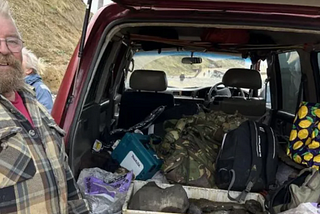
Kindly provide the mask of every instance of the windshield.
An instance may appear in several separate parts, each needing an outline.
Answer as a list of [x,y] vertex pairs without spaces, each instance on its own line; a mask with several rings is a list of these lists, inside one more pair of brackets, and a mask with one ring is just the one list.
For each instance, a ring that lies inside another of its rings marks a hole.
[[[173,88],[191,88],[210,87],[221,82],[224,74],[229,68],[250,68],[251,63],[251,59],[244,59],[239,56],[235,56],[211,53],[194,52],[192,57],[201,58],[202,62],[200,63],[191,64],[183,63],[182,59],[186,57],[191,58],[191,52],[185,51],[187,52],[163,52],[159,54],[158,52],[139,52],[134,55],[134,70],[144,69],[145,70],[160,70],[166,73],[168,81],[168,89]],[[129,88],[129,81],[131,73],[130,71],[126,79],[126,88]]]

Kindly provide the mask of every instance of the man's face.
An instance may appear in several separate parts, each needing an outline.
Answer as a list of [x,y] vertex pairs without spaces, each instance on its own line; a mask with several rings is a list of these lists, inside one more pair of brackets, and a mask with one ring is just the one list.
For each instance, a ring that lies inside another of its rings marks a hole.
[[23,72],[21,64],[22,64],[22,51],[12,53],[8,48],[4,39],[11,37],[19,38],[18,32],[12,20],[4,17],[0,16],[0,94],[1,94],[21,89],[24,83],[23,76]]

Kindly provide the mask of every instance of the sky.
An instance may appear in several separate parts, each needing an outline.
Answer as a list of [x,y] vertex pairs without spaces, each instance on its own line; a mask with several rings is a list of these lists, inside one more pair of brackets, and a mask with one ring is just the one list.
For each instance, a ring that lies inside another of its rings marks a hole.
[[[92,0],[91,12],[94,13],[98,10],[98,1],[100,0]],[[110,0],[104,0],[104,5],[107,4],[109,4],[113,2]],[[87,3],[87,0],[83,0],[84,3]]]

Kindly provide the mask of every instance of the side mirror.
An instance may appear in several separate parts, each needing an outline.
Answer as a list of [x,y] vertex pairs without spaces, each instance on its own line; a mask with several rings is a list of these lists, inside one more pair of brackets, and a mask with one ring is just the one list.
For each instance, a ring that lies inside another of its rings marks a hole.
[[181,62],[183,63],[181,64],[201,64],[202,62],[202,58],[198,57],[184,57]]

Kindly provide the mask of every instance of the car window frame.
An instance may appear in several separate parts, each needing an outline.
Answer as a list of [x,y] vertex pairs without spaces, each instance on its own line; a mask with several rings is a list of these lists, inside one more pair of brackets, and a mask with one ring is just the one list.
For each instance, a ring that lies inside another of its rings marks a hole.
[[[280,66],[280,62],[279,55],[291,52],[295,52],[297,53],[299,57],[300,67],[300,73],[301,75],[299,79],[300,79],[300,83],[301,85],[301,77],[303,74],[303,72],[301,66],[301,58],[298,50],[292,50],[290,51],[282,52],[275,55],[276,67],[276,74],[277,81],[276,79],[277,89],[277,97],[278,101],[277,110],[279,110],[290,113],[291,114],[295,114],[295,110],[292,112],[288,111],[288,109],[284,109],[283,102],[284,104],[283,90],[283,86],[282,81],[283,81],[282,77],[283,77],[282,71]],[[298,96],[295,100],[295,109],[297,108],[298,98],[299,100]],[[305,93],[302,94],[303,98],[304,100],[305,98]],[[301,89],[300,85],[299,86],[298,90],[299,90]],[[299,91],[298,91],[298,95],[299,95]],[[305,86],[304,89],[302,90],[305,90]]]
[[[317,102],[320,102],[320,59],[320,50],[315,50],[310,53],[311,63],[312,68],[314,77],[314,79],[316,87],[317,98]],[[319,54],[319,58],[318,56]]]

